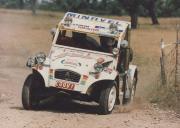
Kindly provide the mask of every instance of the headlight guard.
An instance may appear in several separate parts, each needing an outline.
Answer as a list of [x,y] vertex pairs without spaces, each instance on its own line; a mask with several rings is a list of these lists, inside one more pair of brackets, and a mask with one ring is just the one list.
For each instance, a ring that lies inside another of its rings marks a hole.
[[46,57],[45,53],[41,52],[35,55],[37,56],[35,57],[37,61],[37,63],[42,65],[46,59]]
[[35,57],[32,57],[28,58],[26,65],[26,66],[31,68],[32,67],[36,65],[37,63],[37,61]]

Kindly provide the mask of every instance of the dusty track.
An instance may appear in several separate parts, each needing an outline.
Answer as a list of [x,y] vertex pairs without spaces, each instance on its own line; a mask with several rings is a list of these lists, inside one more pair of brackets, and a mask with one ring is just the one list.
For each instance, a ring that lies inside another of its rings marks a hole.
[[[142,99],[140,94],[144,89],[142,87],[150,85],[150,78],[152,79],[157,76],[157,72],[153,71],[149,73],[149,77],[145,77],[146,71],[145,71],[147,63],[151,61],[157,60],[158,57],[156,53],[158,53],[156,49],[146,49],[147,54],[143,54],[148,59],[145,59],[139,54],[144,52],[142,48],[136,51],[137,55],[136,61],[141,68],[140,80],[138,90],[139,94],[136,103],[133,107],[128,107],[124,109],[116,108],[114,112],[110,115],[103,116],[98,114],[98,106],[93,104],[81,103],[74,102],[67,100],[62,102],[56,98],[54,98],[43,105],[43,109],[39,111],[24,111],[21,104],[21,89],[25,78],[31,71],[24,67],[27,57],[40,50],[43,51],[48,51],[50,44],[51,38],[48,33],[50,28],[58,22],[58,18],[48,14],[43,13],[38,17],[32,17],[30,13],[27,12],[0,10],[0,80],[0,128],[11,128],[15,127],[20,128],[68,128],[87,128],[91,127],[98,128],[169,128],[180,128],[180,116],[172,111],[166,111],[158,109],[156,106],[149,105],[142,103]],[[140,42],[134,45],[134,48],[149,47]],[[136,36],[142,36],[141,29],[137,32]],[[161,32],[165,35],[169,35],[172,40],[173,36],[169,33]],[[153,67],[152,64],[156,65],[156,61],[151,64],[155,71],[159,67]],[[152,46],[156,48],[159,44]],[[137,43],[140,39],[136,38]],[[148,34],[144,33],[146,38]],[[148,60],[149,58],[153,59]]]

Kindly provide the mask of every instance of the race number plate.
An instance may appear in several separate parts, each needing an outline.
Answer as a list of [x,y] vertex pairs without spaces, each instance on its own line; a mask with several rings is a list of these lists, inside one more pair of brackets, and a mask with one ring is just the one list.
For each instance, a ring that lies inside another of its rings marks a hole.
[[62,81],[57,81],[55,85],[55,87],[63,89],[72,90],[74,90],[75,86],[75,84],[73,83]]

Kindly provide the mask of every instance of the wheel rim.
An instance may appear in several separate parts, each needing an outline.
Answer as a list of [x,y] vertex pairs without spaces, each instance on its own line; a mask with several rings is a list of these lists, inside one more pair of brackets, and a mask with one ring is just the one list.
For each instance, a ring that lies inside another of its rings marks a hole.
[[110,112],[113,108],[115,104],[116,98],[116,90],[115,86],[113,86],[110,91],[108,101],[108,109]]

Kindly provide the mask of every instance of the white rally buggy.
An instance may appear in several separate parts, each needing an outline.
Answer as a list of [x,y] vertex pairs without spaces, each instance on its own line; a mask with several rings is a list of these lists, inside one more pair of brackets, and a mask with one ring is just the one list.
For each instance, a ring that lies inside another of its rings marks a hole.
[[57,93],[64,93],[70,95],[73,99],[77,99],[87,101],[94,101],[99,103],[101,114],[107,114],[111,113],[115,105],[121,105],[129,103],[132,101],[135,94],[138,73],[135,65],[128,64],[132,61],[132,50],[130,47],[130,23],[125,21],[116,20],[103,18],[75,13],[67,12],[54,32],[52,46],[48,56],[41,52],[28,59],[27,64],[28,67],[32,68],[32,73],[26,79],[22,91],[22,103],[24,108],[28,110],[38,108],[41,100]]

